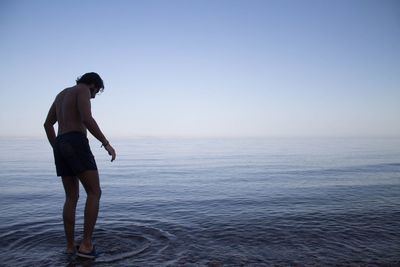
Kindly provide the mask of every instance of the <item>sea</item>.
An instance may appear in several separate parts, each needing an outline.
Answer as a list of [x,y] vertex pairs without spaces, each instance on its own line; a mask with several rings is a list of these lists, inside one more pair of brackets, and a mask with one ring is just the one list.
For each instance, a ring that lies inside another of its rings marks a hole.
[[[56,175],[51,147],[45,138],[0,138],[0,266],[258,266],[400,266],[400,138],[130,138],[110,140],[117,152],[117,158],[113,163],[98,141],[90,138],[90,143],[98,164],[102,193],[99,215],[94,234],[98,257],[94,260],[87,260],[64,253],[66,247],[62,217],[64,193],[61,181]],[[76,242],[82,239],[83,214],[86,195],[81,186],[76,216]]]

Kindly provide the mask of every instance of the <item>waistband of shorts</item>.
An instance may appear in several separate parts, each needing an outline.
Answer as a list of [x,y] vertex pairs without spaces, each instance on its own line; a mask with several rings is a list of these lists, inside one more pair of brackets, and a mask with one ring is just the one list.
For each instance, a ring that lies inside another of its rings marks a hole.
[[86,134],[80,131],[72,131],[68,132],[58,135],[57,138],[61,138],[71,136],[81,136],[87,138]]

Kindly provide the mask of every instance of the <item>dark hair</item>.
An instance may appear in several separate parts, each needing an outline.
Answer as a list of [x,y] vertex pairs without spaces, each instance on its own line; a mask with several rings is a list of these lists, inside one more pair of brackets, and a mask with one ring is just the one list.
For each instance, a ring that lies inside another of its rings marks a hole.
[[103,81],[100,76],[97,73],[93,72],[89,72],[91,73],[86,73],[82,76],[77,78],[76,83],[78,84],[82,83],[88,85],[94,84],[96,88],[97,88],[102,92],[104,89],[104,85]]

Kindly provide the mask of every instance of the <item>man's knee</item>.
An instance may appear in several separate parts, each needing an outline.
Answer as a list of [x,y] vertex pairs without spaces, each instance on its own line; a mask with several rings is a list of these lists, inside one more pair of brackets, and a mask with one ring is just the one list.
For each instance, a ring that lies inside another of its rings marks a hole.
[[69,202],[73,203],[77,203],[79,198],[79,194],[66,194],[66,201]]
[[92,190],[87,192],[87,195],[90,196],[96,197],[98,199],[102,198],[101,197],[102,192],[101,188],[97,188],[99,189]]

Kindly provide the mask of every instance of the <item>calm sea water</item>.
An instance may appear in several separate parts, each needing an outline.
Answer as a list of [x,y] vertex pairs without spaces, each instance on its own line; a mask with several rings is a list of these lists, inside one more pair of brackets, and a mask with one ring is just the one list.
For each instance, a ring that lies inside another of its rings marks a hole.
[[[117,161],[111,163],[97,141],[91,140],[92,149],[98,162],[103,192],[95,239],[99,256],[94,262],[64,255],[65,243],[61,214],[64,198],[61,181],[56,177],[51,150],[46,140],[0,139],[0,266],[400,266],[400,139],[305,139],[145,139],[117,140],[113,142],[118,153]],[[82,188],[77,213],[77,240],[81,237],[85,194]]]

